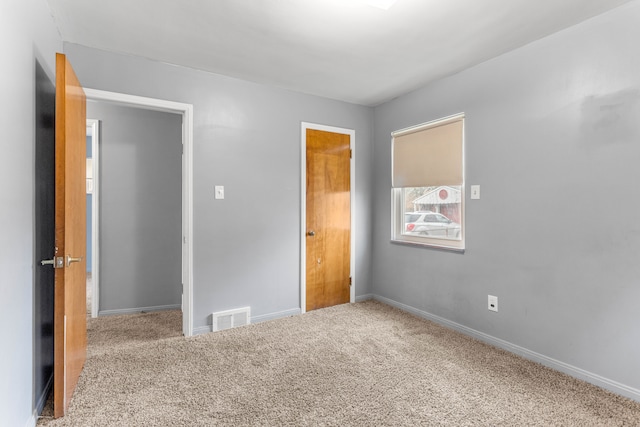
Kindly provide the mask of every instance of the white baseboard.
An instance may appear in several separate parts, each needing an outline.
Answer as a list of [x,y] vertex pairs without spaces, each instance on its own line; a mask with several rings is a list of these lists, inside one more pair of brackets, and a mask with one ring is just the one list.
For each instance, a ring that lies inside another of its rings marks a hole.
[[582,369],[514,344],[487,334],[435,315],[378,295],[374,295],[373,299],[431,321],[473,337],[479,340],[523,357],[579,379],[598,386],[618,394],[640,402],[640,390],[620,383]]
[[111,316],[118,315],[137,314],[143,312],[150,312],[181,309],[181,304],[174,304],[170,305],[155,306],[145,307],[141,307],[122,309],[106,310],[102,310],[98,312],[98,316]]
[[192,335],[194,336],[212,332],[212,326],[210,325],[204,325],[206,326],[195,327],[193,328]]
[[300,308],[291,309],[282,311],[258,316],[252,316],[250,322],[251,323],[258,323],[271,320],[275,320],[275,319],[299,315],[301,312]]
[[43,394],[39,397],[34,410],[35,415],[37,420],[38,416],[42,411],[46,403],[48,397],[53,387],[53,372],[49,378],[44,388]]
[[361,302],[370,300],[374,299],[374,295],[372,294],[366,294],[357,296],[356,295],[355,302]]
[[25,427],[35,427],[37,423],[38,416],[37,411],[35,408],[32,414],[27,420],[25,424]]
[[[257,316],[253,316],[249,319],[251,324],[263,322],[280,318],[288,317],[300,314],[301,310],[298,308],[291,309]],[[193,335],[198,335],[212,332],[212,325],[206,325],[204,326],[200,326],[193,329]]]
[[46,403],[47,398],[52,390],[53,384],[53,374],[52,374],[46,384],[43,395],[39,398],[33,411],[31,415],[27,420],[24,427],[35,427],[40,414]]

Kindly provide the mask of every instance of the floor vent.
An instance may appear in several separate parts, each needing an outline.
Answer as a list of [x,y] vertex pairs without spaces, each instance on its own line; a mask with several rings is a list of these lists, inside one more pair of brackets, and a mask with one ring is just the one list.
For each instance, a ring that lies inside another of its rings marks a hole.
[[250,323],[250,307],[241,308],[212,313],[212,331],[219,331],[235,327],[247,325]]

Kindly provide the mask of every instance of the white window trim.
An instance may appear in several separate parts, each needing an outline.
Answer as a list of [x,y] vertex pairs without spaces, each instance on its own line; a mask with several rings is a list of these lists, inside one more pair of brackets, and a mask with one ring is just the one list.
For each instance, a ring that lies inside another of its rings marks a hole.
[[461,240],[443,239],[435,237],[427,237],[404,235],[402,233],[404,222],[403,218],[404,214],[402,207],[402,188],[392,188],[391,193],[391,242],[394,243],[404,244],[442,249],[463,253],[465,249],[465,194],[464,184],[461,189],[461,198],[462,202],[461,211]]
[[[464,253],[466,245],[466,201],[465,182],[466,178],[465,151],[465,127],[463,124],[462,147],[462,161],[463,181],[461,185],[461,240],[442,239],[435,237],[426,237],[405,235],[402,233],[404,225],[404,215],[402,195],[402,188],[391,188],[391,242],[393,243],[440,249],[456,252]],[[450,116],[408,128],[396,131],[391,133],[392,163],[393,161],[393,138],[403,134],[433,127],[457,120],[462,119],[464,122],[465,116],[463,112],[455,115]]]

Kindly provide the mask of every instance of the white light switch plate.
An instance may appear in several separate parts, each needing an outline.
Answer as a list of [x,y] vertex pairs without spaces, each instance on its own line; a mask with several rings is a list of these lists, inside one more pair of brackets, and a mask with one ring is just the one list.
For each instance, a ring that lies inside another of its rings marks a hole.
[[471,199],[480,199],[480,185],[471,185]]
[[224,186],[215,186],[215,199],[224,199]]

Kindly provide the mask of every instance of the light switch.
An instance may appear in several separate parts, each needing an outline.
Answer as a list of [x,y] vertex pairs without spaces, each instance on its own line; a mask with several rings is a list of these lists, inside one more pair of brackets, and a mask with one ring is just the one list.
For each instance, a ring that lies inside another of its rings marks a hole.
[[471,185],[471,199],[480,199],[480,185]]
[[224,186],[215,186],[215,199],[224,199]]

